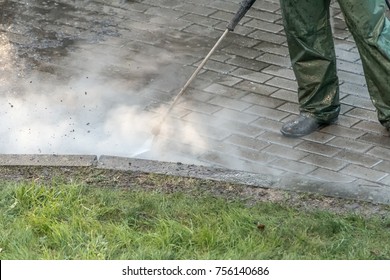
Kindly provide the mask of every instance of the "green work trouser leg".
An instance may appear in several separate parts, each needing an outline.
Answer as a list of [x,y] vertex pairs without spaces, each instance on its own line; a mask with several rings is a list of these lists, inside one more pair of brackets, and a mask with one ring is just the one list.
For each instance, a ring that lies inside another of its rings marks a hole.
[[[334,45],[331,31],[329,10],[330,0],[280,0],[288,44],[293,68],[298,84],[298,98],[301,112],[309,113],[322,121],[329,121],[337,117],[339,113],[339,92]],[[385,0],[337,0],[344,14],[348,27],[356,42],[361,58],[368,88],[371,99],[378,112],[378,118],[382,124],[390,121],[390,24],[385,15]]]

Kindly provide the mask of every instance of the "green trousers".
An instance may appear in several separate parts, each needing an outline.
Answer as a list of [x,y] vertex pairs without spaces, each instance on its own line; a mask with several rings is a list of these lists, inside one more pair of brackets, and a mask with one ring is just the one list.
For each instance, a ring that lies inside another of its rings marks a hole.
[[[331,29],[329,9],[331,0],[280,0],[284,24],[292,65],[298,84],[298,98],[301,112],[311,114],[319,120],[326,122],[337,118],[340,110],[339,95],[339,84],[336,67],[335,49]],[[390,124],[390,22],[385,16],[385,0],[337,0],[345,17],[346,23],[355,40],[361,58],[367,85],[371,99],[378,112],[378,119],[384,125]]]

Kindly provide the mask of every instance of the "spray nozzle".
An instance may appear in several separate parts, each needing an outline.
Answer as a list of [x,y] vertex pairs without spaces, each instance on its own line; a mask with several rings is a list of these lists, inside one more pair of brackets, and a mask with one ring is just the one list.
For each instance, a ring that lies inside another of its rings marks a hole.
[[152,128],[152,129],[151,131],[154,136],[160,135],[159,134],[161,129],[161,125],[160,123],[156,125]]

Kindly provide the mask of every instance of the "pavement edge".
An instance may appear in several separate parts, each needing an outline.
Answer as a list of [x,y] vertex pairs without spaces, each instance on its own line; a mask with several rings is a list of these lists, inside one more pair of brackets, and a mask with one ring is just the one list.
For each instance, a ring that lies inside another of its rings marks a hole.
[[4,154],[0,156],[0,166],[25,166],[90,167],[94,168],[116,170],[148,173],[152,173],[212,180],[243,184],[266,189],[278,189],[287,191],[313,193],[327,196],[368,202],[372,203],[390,205],[390,189],[384,185],[376,184],[347,183],[329,182],[314,180],[301,175],[288,175],[281,177],[256,173],[206,166],[169,162],[103,155],[99,157],[95,155],[58,155],[36,154],[26,155]]

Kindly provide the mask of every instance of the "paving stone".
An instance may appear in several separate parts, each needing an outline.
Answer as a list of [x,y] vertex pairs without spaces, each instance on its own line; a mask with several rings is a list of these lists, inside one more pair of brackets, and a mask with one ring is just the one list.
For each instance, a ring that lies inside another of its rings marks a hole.
[[363,179],[370,181],[374,181],[377,182],[385,178],[388,174],[384,172],[372,170],[372,169],[364,167],[358,165],[350,164],[345,168],[339,171],[342,173],[355,177]]
[[216,20],[206,16],[202,16],[194,14],[186,14],[179,18],[182,20],[184,20],[192,23],[196,22],[199,26],[200,25],[207,27],[213,26],[221,22],[218,20]]
[[[296,91],[281,89],[279,89],[271,95],[272,97],[284,100],[295,103],[298,103],[298,96]],[[298,111],[297,112],[298,114]]]
[[361,64],[357,63],[353,63],[341,60],[339,60],[338,59],[337,64],[338,69],[348,72],[351,72],[356,74],[363,75],[363,70]]
[[387,132],[384,131],[386,131],[384,127],[378,122],[365,121],[361,121],[352,127],[363,131],[369,131],[378,134],[382,135]]
[[347,105],[343,104],[340,109],[340,114],[343,115],[344,115],[348,112],[354,108],[354,106]]
[[336,124],[341,126],[344,127],[350,128],[354,126],[356,124],[361,121],[361,119],[351,116],[347,116],[354,108],[350,110],[349,110],[344,114],[346,115],[339,115],[339,117],[336,123]]
[[245,80],[235,85],[235,88],[243,90],[249,92],[257,93],[258,94],[268,96],[270,95],[277,90],[277,88],[258,83],[251,81],[245,81]]
[[[208,125],[203,124],[197,131],[201,137],[202,136],[215,140],[221,141],[228,137],[230,134],[231,136],[231,132],[222,128]],[[174,130],[172,134],[173,135],[175,135]],[[208,140],[209,139],[205,139],[206,143]]]
[[262,129],[254,125],[243,125],[243,123],[239,121],[228,119],[227,120],[223,119],[216,118],[214,119],[207,115],[199,114],[193,112],[184,118],[187,120],[202,124],[206,123],[210,125],[218,127],[223,128],[230,131],[231,133],[238,134],[250,137],[255,137],[259,135],[264,132]]
[[237,56],[235,57],[230,59],[225,62],[231,65],[237,66],[241,68],[248,69],[256,71],[259,71],[267,67],[269,65],[262,61],[251,59],[245,58],[243,57]]
[[342,150],[337,154],[333,157],[344,161],[345,161],[349,163],[353,163],[357,165],[361,165],[366,167],[371,168],[378,164],[378,163],[382,161],[382,160],[373,156],[367,155],[366,153],[364,154],[357,152],[346,150]]
[[366,134],[360,137],[359,140],[365,141],[374,144],[378,145],[376,146],[381,146],[385,148],[390,149],[390,145],[389,136],[385,137],[380,135],[370,133],[366,133]]
[[209,1],[206,5],[216,9],[228,12],[235,13],[236,13],[239,8],[239,4],[237,3],[233,3],[225,1],[221,1],[218,0],[214,1]]
[[390,184],[390,176],[387,176],[385,177],[379,181],[381,183],[387,185],[385,186],[389,186]]
[[[249,10],[247,14],[248,17],[253,16],[251,17],[255,17],[255,20],[261,19],[262,20],[258,22],[264,21],[271,22],[273,23],[276,22],[281,19],[281,16],[277,14],[271,12],[263,11],[253,11]],[[253,23],[254,26],[257,23]]]
[[212,99],[215,95],[211,93],[206,92],[192,88],[189,88],[183,96],[184,99],[197,100],[195,101],[206,102]]
[[279,4],[277,2],[269,1],[260,1],[255,3],[254,6],[255,7],[261,10],[271,12],[277,13],[277,12],[280,8]]
[[228,46],[224,48],[223,47],[223,51],[229,53],[229,54],[238,55],[249,59],[253,59],[259,56],[261,53],[260,51],[254,50],[251,48],[249,48],[235,44],[232,44]]
[[256,105],[260,105],[264,107],[272,108],[276,108],[283,104],[285,102],[284,101],[257,94],[251,93],[248,94],[240,99],[240,100]]
[[345,82],[353,84],[356,84],[360,86],[364,86],[366,85],[366,81],[364,76],[359,74],[356,74],[344,71],[338,71],[338,75],[341,82]]
[[341,103],[351,105],[355,107],[366,109],[373,111],[375,110],[375,108],[370,100],[366,98],[356,97],[358,96],[349,95],[341,100]]
[[273,168],[260,164],[254,164],[241,159],[236,158],[225,154],[213,153],[208,153],[201,156],[202,160],[218,166],[226,166],[229,168],[237,170],[249,170],[250,172],[254,172],[264,174],[270,174],[276,176],[282,176],[285,172],[279,169]]
[[371,155],[378,158],[388,160],[390,157],[390,149],[378,146],[377,146],[366,152],[366,154]]
[[169,8],[175,8],[182,5],[182,1],[176,0],[143,0],[142,3],[152,5],[150,6],[155,6]]
[[236,98],[240,98],[246,95],[246,92],[238,89],[233,89],[233,88],[218,84],[213,84],[208,87],[204,89],[204,91],[219,95],[227,97]]
[[220,78],[216,80],[217,83],[223,85],[231,87],[235,86],[237,84],[242,81],[242,79],[234,77],[228,76],[221,76]]
[[252,19],[252,20],[246,23],[245,26],[252,27],[256,29],[261,30],[268,32],[274,33],[278,33],[283,30],[283,26],[272,22],[272,23],[262,20]]
[[250,114],[257,115],[261,117],[267,118],[280,121],[281,120],[288,116],[288,113],[283,112],[272,108],[263,107],[263,106],[254,105],[249,108],[245,110],[245,112]]
[[296,120],[298,116],[297,114],[289,114],[287,117],[282,120],[283,125],[284,124],[289,122],[292,121]]
[[336,58],[341,60],[345,60],[345,61],[354,63],[360,59],[360,58],[359,54],[355,53],[340,49],[336,49]]
[[228,127],[231,132],[237,134],[246,136],[251,137],[255,137],[263,133],[263,130],[260,128],[253,125],[247,125],[243,126],[242,123],[231,120],[225,124],[223,123],[220,125]]
[[285,159],[278,159],[278,160],[271,162],[269,165],[274,167],[294,173],[301,174],[307,174],[311,172],[317,168],[315,166],[299,162]]
[[342,83],[344,84],[340,85],[340,92],[364,98],[367,98],[369,95],[368,91],[366,86],[356,85],[358,84],[346,83]]
[[252,122],[258,118],[258,116],[247,112],[242,112],[225,108],[215,113],[214,116],[217,117],[229,120],[233,120],[242,122],[248,124]]
[[245,102],[230,98],[222,96],[217,96],[212,99],[208,101],[208,103],[220,106],[226,108],[242,111],[252,106],[250,103]]
[[347,113],[345,114],[348,116],[349,116],[361,119],[362,120],[371,121],[375,121],[377,120],[377,116],[376,112],[372,111],[365,110],[360,108],[355,108],[353,109]]
[[[269,74],[271,75],[289,79],[291,80],[295,80],[295,76],[292,69],[287,68],[289,67],[282,66],[270,65],[270,66],[262,70],[263,73]],[[285,63],[281,61],[280,63]]]
[[273,168],[269,166],[267,165],[269,164],[260,164],[256,163],[256,164],[251,163],[251,164],[246,166],[245,170],[249,170],[249,172],[252,172],[260,174],[269,175],[276,177],[280,177],[285,175],[283,174],[286,174],[286,172],[278,168]]
[[183,108],[197,112],[208,114],[212,114],[222,109],[222,104],[215,103],[209,102],[207,103],[194,100],[185,100],[183,101],[178,103],[178,106]]
[[275,157],[271,155],[264,153],[260,151],[255,151],[254,153],[253,149],[251,149],[241,148],[239,152],[239,156],[245,160],[247,160],[253,162],[254,165],[261,163],[262,166],[266,165],[267,166],[269,162],[275,160]]
[[335,45],[337,49],[347,50],[348,51],[352,51],[356,46],[353,42],[345,41],[346,40],[335,39],[334,42],[335,40]]
[[326,156],[331,157],[338,153],[341,149],[334,147],[329,146],[326,144],[320,144],[315,142],[305,141],[304,142],[295,147],[295,149],[305,151],[310,153],[322,155]]
[[182,3],[182,5],[176,7],[173,9],[185,12],[189,12],[193,14],[204,16],[209,16],[213,15],[217,12],[219,12],[215,9],[214,9],[207,7],[202,6],[190,3]]
[[373,146],[372,144],[368,144],[355,139],[351,139],[347,138],[338,137],[331,140],[327,143],[327,145],[337,147],[339,148],[353,151],[363,153],[372,148]]
[[275,160],[275,157],[268,154],[263,153],[252,148],[248,148],[229,143],[226,141],[220,142],[222,141],[209,141],[208,144],[209,144],[208,149],[210,152],[215,151],[239,158],[244,160],[253,162],[258,163],[260,162],[264,164],[269,162]]
[[327,143],[331,140],[335,138],[335,136],[327,133],[325,133],[322,131],[316,131],[308,135],[302,137],[302,139],[323,144]]
[[[291,63],[289,58],[284,56],[275,55],[275,54],[266,53],[257,58],[257,60],[265,62],[272,65],[281,66],[285,67],[285,69],[286,69],[291,66]],[[289,76],[289,77],[295,79],[295,78],[290,75]],[[269,73],[268,72],[268,71],[263,73]],[[272,73],[271,73],[272,75],[274,74]],[[276,75],[279,76],[281,75]]]
[[299,160],[308,155],[309,154],[303,151],[294,150],[288,147],[283,146],[275,144],[272,144],[272,145],[264,149],[263,152],[269,154],[274,155],[280,158],[284,158],[294,160]]
[[252,81],[258,83],[263,83],[271,79],[273,77],[272,76],[255,71],[250,70],[241,68],[240,68],[230,73],[234,76],[242,78],[246,80]]
[[390,173],[390,161],[388,160],[385,160],[381,161],[372,168],[379,171],[382,171],[386,173]]
[[287,47],[285,46],[277,45],[267,42],[262,42],[257,45],[253,47],[264,52],[273,54],[286,57],[289,57],[289,52]]
[[214,41],[217,42],[217,38],[218,38],[223,34],[221,34],[211,27],[205,28],[206,27],[201,25],[195,24],[193,24],[188,27],[182,30],[184,31],[192,34],[197,36],[201,36],[208,37],[216,40]]
[[[220,20],[218,21],[223,21],[225,24],[226,27],[226,23],[231,22],[229,21],[233,18],[234,14],[230,12],[221,11],[221,10],[214,9],[215,12],[209,16],[212,18]],[[245,18],[244,21],[249,21],[252,19]],[[239,24],[241,24],[244,22],[240,21]]]
[[312,154],[300,160],[300,162],[302,162],[316,166],[327,169],[335,171],[338,171],[350,163],[330,157],[323,156],[321,155]]
[[202,72],[200,72],[194,81],[193,81],[191,86],[194,88],[200,89],[202,90],[210,86],[215,83],[222,77],[223,73],[218,73],[213,71],[207,70]]
[[285,103],[281,106],[277,107],[278,110],[290,113],[295,113],[299,112],[299,105],[295,103],[287,102]]
[[257,120],[251,123],[251,125],[256,126],[265,131],[270,131],[280,133],[280,131],[282,124],[281,122],[264,118],[258,118]]
[[286,79],[279,77],[274,77],[266,82],[267,85],[276,86],[277,86],[280,88],[292,91],[294,91],[297,89],[297,85],[296,81],[294,81]]
[[267,141],[263,141],[262,139],[254,139],[254,138],[241,135],[237,135],[235,134],[228,137],[228,138],[224,140],[225,142],[233,144],[247,148],[251,148],[255,150],[259,151],[270,145]]
[[[237,66],[228,64],[213,60],[210,60],[205,64],[204,69],[206,69],[211,70],[216,72],[224,74],[229,73],[237,69]],[[195,65],[198,66],[198,65],[199,64]]]
[[254,39],[247,36],[243,36],[242,34],[238,33],[229,33],[225,38],[224,40],[227,45],[234,44],[238,44],[242,46],[250,48],[258,44],[259,44],[260,41],[258,40],[254,40]]
[[279,132],[281,131],[275,132],[277,133],[270,131],[263,133],[259,136],[256,138],[265,141],[268,143],[271,143],[289,147],[293,148],[294,147],[303,142],[303,140],[298,138],[291,138],[285,137]]
[[248,35],[248,37],[249,37],[263,41],[264,41],[277,44],[283,44],[286,40],[286,38],[285,37],[281,35],[275,34],[268,32],[258,30]]
[[183,17],[187,12],[179,11],[168,8],[162,7],[151,7],[145,11],[145,14],[160,16],[165,16],[163,17],[178,19]]
[[312,177],[316,179],[321,180],[328,182],[341,183],[348,183],[356,181],[356,178],[354,177],[342,174],[341,173],[329,170],[328,169],[318,168],[309,174],[309,177]]

